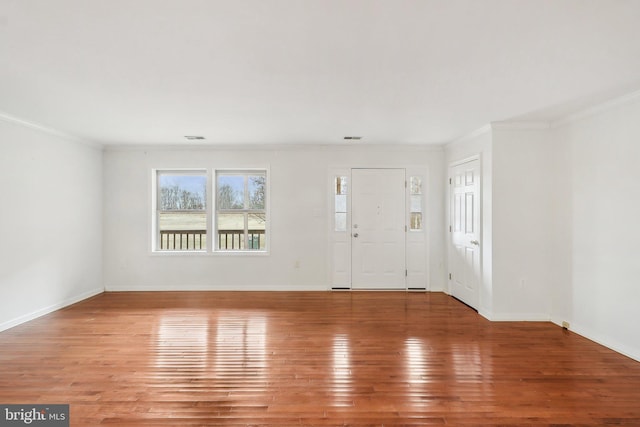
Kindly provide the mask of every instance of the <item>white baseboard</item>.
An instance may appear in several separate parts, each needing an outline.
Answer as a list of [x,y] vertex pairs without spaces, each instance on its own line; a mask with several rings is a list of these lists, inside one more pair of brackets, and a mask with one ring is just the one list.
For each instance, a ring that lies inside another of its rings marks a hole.
[[65,307],[76,303],[102,293],[104,292],[104,288],[97,288],[83,293],[67,299],[63,301],[18,317],[2,323],[0,325],[0,332],[12,328],[21,324],[45,315]]
[[483,310],[482,308],[478,310],[478,314],[482,316],[488,320],[491,321],[492,319],[492,313],[488,312],[489,311]]
[[326,286],[299,286],[295,287],[287,286],[279,286],[261,287],[254,285],[249,285],[243,286],[237,285],[229,286],[195,285],[183,285],[179,286],[171,285],[137,285],[133,286],[121,285],[110,285],[105,287],[105,292],[148,292],[165,291],[169,292],[188,291],[245,291],[249,292],[272,291],[324,291],[328,290]]
[[540,322],[538,321],[550,322],[552,317],[547,313],[491,313],[490,317],[484,316],[493,321],[521,321]]
[[[320,286],[295,286],[297,287],[282,286],[258,287],[254,285],[239,286],[185,285],[178,286],[168,285],[137,285],[133,286],[119,285],[107,285],[104,292],[152,292],[169,291],[173,292],[182,291],[245,291],[249,292],[272,291],[276,292],[289,291],[293,292],[300,291],[307,291],[311,292],[320,291],[330,291],[335,290],[333,287],[324,285]],[[414,291],[425,292],[444,292],[440,290],[417,289]],[[376,291],[405,291],[405,289],[389,290],[379,289]],[[373,292],[377,289],[371,289]]]
[[603,335],[582,327],[571,322],[569,330],[587,339],[610,349],[625,356],[640,362],[640,349],[631,347],[616,341]]

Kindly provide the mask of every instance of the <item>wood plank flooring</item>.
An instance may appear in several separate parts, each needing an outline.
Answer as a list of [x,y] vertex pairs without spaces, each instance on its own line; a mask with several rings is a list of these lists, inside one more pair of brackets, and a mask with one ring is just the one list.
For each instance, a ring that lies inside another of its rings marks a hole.
[[367,292],[251,292],[162,292],[154,293],[106,293],[38,319],[0,333],[0,403],[70,403],[72,426],[116,425],[120,426],[363,425],[640,425],[640,364],[550,323],[491,323],[459,302],[441,293]]

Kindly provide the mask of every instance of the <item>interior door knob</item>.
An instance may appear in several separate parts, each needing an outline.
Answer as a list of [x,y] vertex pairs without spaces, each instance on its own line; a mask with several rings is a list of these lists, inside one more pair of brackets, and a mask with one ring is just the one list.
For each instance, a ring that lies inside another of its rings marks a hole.
[[354,233],[353,236],[355,238],[356,238],[360,235],[358,233]]
[[479,241],[475,240],[471,240],[470,243],[474,245],[479,245]]

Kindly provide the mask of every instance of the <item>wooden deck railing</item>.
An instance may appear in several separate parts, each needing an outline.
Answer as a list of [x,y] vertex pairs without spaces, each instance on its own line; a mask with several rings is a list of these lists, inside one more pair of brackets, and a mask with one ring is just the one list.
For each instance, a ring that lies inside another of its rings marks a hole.
[[[206,250],[206,238],[207,234],[206,230],[160,230],[160,250]],[[244,230],[218,230],[218,249],[223,250],[245,250]],[[248,241],[249,249],[260,249],[264,243],[265,230],[248,230]]]
[[[245,250],[244,232],[243,230],[218,230],[218,249],[223,250]],[[248,230],[248,249],[260,249],[264,238],[265,230]]]
[[160,250],[206,250],[206,230],[160,230]]

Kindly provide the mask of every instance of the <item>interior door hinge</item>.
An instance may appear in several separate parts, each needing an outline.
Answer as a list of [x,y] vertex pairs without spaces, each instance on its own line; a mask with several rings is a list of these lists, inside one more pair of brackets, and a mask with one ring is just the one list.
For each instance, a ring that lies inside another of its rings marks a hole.
[[452,184],[452,178],[449,178],[449,184]]
[[406,179],[404,183],[405,189],[407,188],[407,183]]
[[408,231],[407,226],[406,224],[405,226],[405,232],[407,232]]
[[449,280],[453,279],[452,278],[452,274],[450,272],[449,274]]
[[452,232],[452,226],[449,226],[449,232]]
[[405,273],[405,277],[409,276],[408,275],[408,271],[406,268]]

